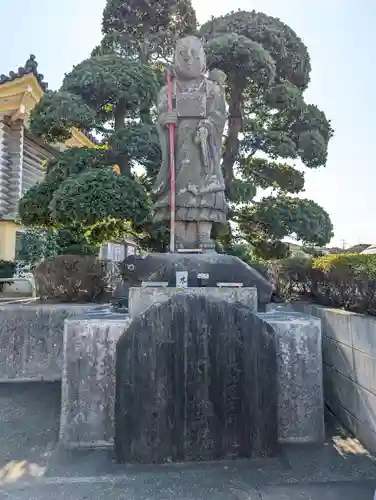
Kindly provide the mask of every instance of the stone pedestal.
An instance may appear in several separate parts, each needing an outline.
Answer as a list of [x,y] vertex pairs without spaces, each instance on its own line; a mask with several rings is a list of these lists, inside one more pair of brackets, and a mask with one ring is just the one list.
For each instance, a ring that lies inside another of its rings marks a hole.
[[257,288],[235,288],[229,287],[220,288],[216,287],[188,288],[138,287],[130,288],[129,295],[129,313],[131,317],[135,317],[146,311],[150,306],[162,303],[177,295],[204,296],[219,299],[231,303],[238,302],[247,307],[252,312],[257,312],[258,305],[257,302]]
[[277,310],[265,313],[259,313],[258,316],[268,323],[275,330],[278,367],[277,379],[278,389],[278,433],[280,442],[303,443],[313,442],[318,443],[325,440],[323,385],[322,356],[321,329],[321,320],[312,316],[288,311],[281,312]]
[[[244,288],[256,288],[259,305],[259,310],[264,310],[264,305],[270,302],[273,288],[271,283],[254,268],[234,256],[212,252],[203,254],[155,253],[128,256],[121,265],[121,273],[129,288],[140,286],[142,282],[148,281],[157,282],[166,282],[169,287],[176,287],[176,273],[187,272],[188,287],[208,287],[212,288],[217,287],[219,283],[242,283]],[[120,286],[115,293],[115,301],[126,304],[128,295],[128,288]]]
[[130,319],[128,315],[98,313],[91,316],[86,316],[65,321],[63,370],[62,383],[62,401],[60,431],[60,441],[66,447],[100,447],[113,445],[114,435],[115,379],[115,360],[116,344],[118,340],[129,325]]

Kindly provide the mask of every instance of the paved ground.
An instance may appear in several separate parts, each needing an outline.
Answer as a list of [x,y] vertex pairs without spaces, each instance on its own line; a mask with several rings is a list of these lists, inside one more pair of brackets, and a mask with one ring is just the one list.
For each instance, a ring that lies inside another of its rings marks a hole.
[[323,447],[299,446],[283,446],[280,454],[272,459],[226,462],[211,464],[197,464],[154,466],[120,466],[115,464],[110,451],[94,451],[68,452],[57,448],[60,391],[59,384],[0,385],[0,500],[10,499],[19,500],[79,500],[83,499],[110,500],[315,500],[372,500],[376,484],[376,463],[358,443],[339,428],[329,415],[328,422],[328,442]]

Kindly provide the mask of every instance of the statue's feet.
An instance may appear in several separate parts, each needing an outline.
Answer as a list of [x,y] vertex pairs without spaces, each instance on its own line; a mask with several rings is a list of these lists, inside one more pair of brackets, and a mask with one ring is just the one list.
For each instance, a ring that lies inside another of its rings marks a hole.
[[211,252],[215,252],[215,245],[214,241],[210,240],[201,240],[203,241],[199,241],[199,247],[202,251],[204,253]]

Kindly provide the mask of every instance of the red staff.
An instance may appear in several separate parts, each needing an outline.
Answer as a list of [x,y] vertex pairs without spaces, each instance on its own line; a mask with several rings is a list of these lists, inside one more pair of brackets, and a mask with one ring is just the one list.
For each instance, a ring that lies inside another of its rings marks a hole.
[[[175,186],[175,146],[174,142],[175,130],[174,124],[170,124],[169,127],[170,158],[170,189],[171,193],[170,204],[170,252],[175,252]],[[168,112],[172,112],[173,108],[172,86],[171,77],[171,73],[169,70],[167,73],[168,107]]]

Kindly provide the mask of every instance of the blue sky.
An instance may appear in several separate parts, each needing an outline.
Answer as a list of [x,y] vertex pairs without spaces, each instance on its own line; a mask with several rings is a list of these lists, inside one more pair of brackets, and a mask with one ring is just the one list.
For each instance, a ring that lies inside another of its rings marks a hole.
[[[376,27],[376,2],[372,0],[317,0],[313,2],[297,0],[193,0],[200,22],[206,21],[212,15],[224,14],[233,9],[255,9],[280,18],[294,29],[308,47],[313,67],[310,86],[306,93],[306,100],[316,104],[325,111],[335,130],[335,136],[331,142],[327,168],[306,173],[306,196],[315,200],[329,212],[335,228],[335,237],[332,244],[340,244],[343,239],[347,245],[376,242],[376,225],[372,207],[376,196],[376,183],[374,151],[376,144],[376,103],[373,97],[376,74],[375,42],[373,33]],[[101,15],[106,0],[66,0],[62,2],[47,0],[13,0],[1,6],[0,54],[0,72],[8,73],[24,64],[30,53],[34,53],[39,63],[39,68],[52,88],[58,88],[65,72],[90,54],[91,50],[100,40]]]

